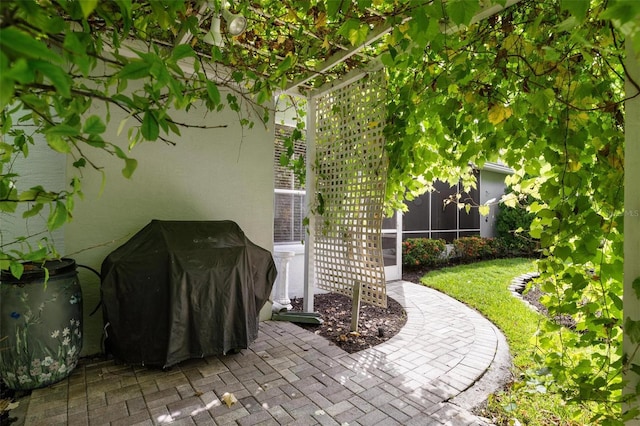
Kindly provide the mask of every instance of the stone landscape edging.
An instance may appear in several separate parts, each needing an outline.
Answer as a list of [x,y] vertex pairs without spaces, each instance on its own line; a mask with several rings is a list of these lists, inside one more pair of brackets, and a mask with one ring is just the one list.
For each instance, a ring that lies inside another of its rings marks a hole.
[[533,305],[526,300],[522,297],[522,293],[526,287],[526,284],[533,279],[538,277],[541,275],[537,272],[529,272],[531,273],[526,273],[514,278],[508,288],[512,295],[520,300],[527,306],[535,312],[539,312],[538,308]]

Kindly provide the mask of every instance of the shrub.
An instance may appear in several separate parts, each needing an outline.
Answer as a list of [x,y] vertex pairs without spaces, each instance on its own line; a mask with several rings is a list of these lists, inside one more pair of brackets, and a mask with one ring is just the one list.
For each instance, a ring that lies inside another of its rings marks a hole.
[[502,240],[508,253],[530,255],[537,249],[538,241],[529,236],[529,230],[534,214],[528,212],[525,206],[517,203],[516,207],[510,207],[501,202],[499,211],[496,218],[496,230],[498,238]]
[[505,253],[504,246],[501,239],[491,238],[485,238],[477,236],[471,236],[469,237],[462,237],[457,239],[453,242],[455,253],[457,256],[463,260],[484,259],[490,259],[499,257],[503,257]]
[[445,240],[439,239],[415,238],[406,239],[402,244],[402,253],[403,265],[410,266],[432,266],[446,260],[446,244]]

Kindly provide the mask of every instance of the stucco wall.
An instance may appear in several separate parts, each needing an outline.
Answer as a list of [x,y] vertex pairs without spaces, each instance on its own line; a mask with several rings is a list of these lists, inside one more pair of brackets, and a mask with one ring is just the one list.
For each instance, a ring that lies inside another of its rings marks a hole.
[[[64,189],[67,183],[65,173],[66,156],[51,150],[43,136],[34,135],[34,145],[29,145],[29,154],[27,160],[18,155],[11,169],[3,172],[8,173],[16,173],[20,175],[17,182],[18,190],[23,191],[38,185],[43,186],[45,190],[58,191]],[[22,216],[23,212],[29,207],[21,204],[14,213],[0,213],[0,235],[2,244],[9,244],[19,237],[35,236],[28,240],[36,247],[40,238],[45,237],[51,242],[60,253],[65,253],[64,234],[61,229],[57,230],[50,234],[40,232],[46,228],[47,211],[43,211],[40,215],[34,216],[25,221]],[[32,127],[26,122],[23,128],[25,132],[32,133]],[[17,113],[13,115],[14,124],[23,113]],[[14,128],[21,128],[17,124]],[[5,251],[11,247],[4,247]],[[13,247],[20,249],[19,245]]]
[[[73,221],[65,227],[66,252],[71,254],[80,263],[99,269],[104,257],[153,219],[170,220],[232,220],[238,223],[250,240],[268,250],[273,249],[273,125],[267,129],[259,123],[251,130],[241,128],[234,112],[208,113],[201,108],[185,113],[173,113],[172,118],[177,121],[211,126],[228,124],[227,128],[209,130],[197,129],[182,129],[181,136],[172,138],[177,144],[173,147],[162,142],[146,143],[136,146],[131,155],[140,162],[131,180],[120,175],[123,163],[118,159],[101,154],[92,156],[92,160],[105,168],[106,182],[102,189],[102,174],[88,169],[84,174],[85,199],[77,204]],[[89,318],[88,313],[99,302],[99,281],[91,273],[80,271],[85,301],[85,342],[83,353],[88,354],[100,351],[99,331],[102,327],[101,311]],[[112,109],[112,123],[104,139],[119,141],[126,147],[125,132],[119,137],[116,132],[120,119]],[[71,158],[67,163],[67,174],[74,173]],[[99,115],[105,111],[93,111]]]
[[483,237],[496,237],[496,232],[495,228],[496,220],[496,216],[499,210],[497,203],[504,193],[506,186],[504,181],[506,176],[504,173],[482,170],[480,174],[480,204],[484,204],[491,199],[495,199],[495,202],[491,203],[490,208],[490,213],[486,216],[480,216],[480,235]]

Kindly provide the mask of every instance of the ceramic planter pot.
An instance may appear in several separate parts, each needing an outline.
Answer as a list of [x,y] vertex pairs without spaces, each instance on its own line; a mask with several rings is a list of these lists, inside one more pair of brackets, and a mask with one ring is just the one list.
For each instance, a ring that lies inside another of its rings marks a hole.
[[45,270],[38,265],[25,264],[25,271],[21,279],[17,280],[7,272],[0,276],[0,365],[0,372],[5,383],[9,388],[19,390],[34,389],[50,385],[67,377],[77,364],[82,345],[82,296],[80,284],[77,276],[75,260],[70,259],[62,259],[58,261],[46,261],[45,266],[49,273],[49,278],[45,281]]

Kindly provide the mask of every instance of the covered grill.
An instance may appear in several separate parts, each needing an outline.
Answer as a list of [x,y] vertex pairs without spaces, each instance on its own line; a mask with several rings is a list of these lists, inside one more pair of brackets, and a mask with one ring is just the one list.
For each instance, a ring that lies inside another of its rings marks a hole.
[[106,335],[106,348],[118,359],[126,363],[168,367],[185,359],[225,353],[248,347],[257,337],[259,311],[269,297],[276,275],[276,268],[270,252],[252,243],[236,223],[229,221],[164,221],[154,220],[106,258],[102,265],[101,292]]

